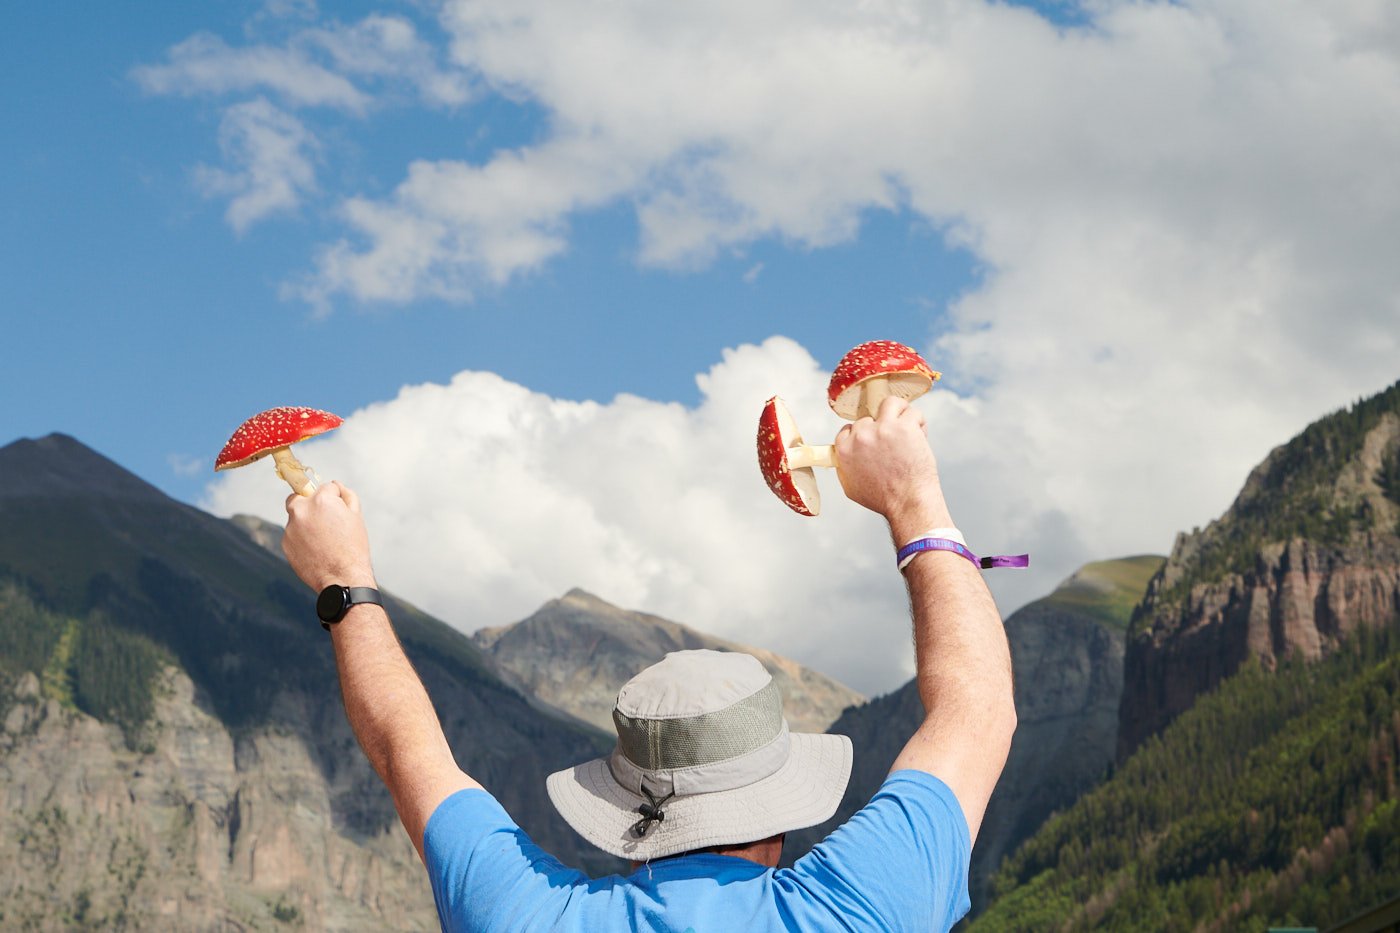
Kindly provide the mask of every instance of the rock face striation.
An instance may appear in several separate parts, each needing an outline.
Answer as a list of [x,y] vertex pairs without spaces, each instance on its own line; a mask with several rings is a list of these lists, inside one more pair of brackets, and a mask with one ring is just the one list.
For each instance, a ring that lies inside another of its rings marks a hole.
[[1356,627],[1394,625],[1400,620],[1400,387],[1399,383],[1382,394],[1319,421],[1273,452],[1254,470],[1231,508],[1205,529],[1178,536],[1170,556],[1134,614],[1125,659],[1125,684],[1119,715],[1118,759],[1122,759],[1251,658],[1270,668],[1287,659],[1317,660]]
[[[984,887],[1003,858],[1033,833],[1051,813],[1070,804],[1102,778],[1114,755],[1125,629],[1131,610],[1163,559],[1155,555],[1086,564],[1048,596],[1013,613],[1005,622],[1015,675],[1018,725],[1006,767],[985,815],[972,856],[971,887],[975,911],[984,904]],[[792,835],[786,857],[797,857],[867,802],[883,780],[899,751],[921,722],[925,713],[914,680],[892,693],[846,711],[829,731],[851,736],[856,751],[852,778],[836,818],[821,826]]]
[[864,697],[837,681],[772,652],[719,639],[653,615],[625,610],[576,588],[559,599],[550,601],[528,618],[508,626],[483,629],[472,635],[474,642],[520,685],[522,690],[607,732],[613,732],[611,713],[619,688],[630,678],[671,651],[702,648],[749,653],[757,658],[773,676],[784,696],[784,712],[793,731],[822,733],[847,707],[864,701]]
[[[312,611],[312,598],[280,557],[251,540],[243,528],[172,500],[70,437],[53,435],[0,449],[0,929],[112,928],[202,930],[302,929],[432,929],[438,925],[427,880],[382,785],[362,754],[344,718],[331,648]],[[546,774],[605,752],[612,743],[599,731],[521,696],[465,636],[398,599],[386,598],[401,641],[432,696],[453,752],[542,846],[594,874],[620,865],[584,844],[554,813],[543,788]]]
[[200,706],[192,680],[172,667],[161,676],[155,715],[139,748],[129,748],[120,730],[42,696],[36,675],[26,672],[15,684],[0,735],[0,798],[5,832],[0,833],[0,929],[96,928],[222,930],[287,928],[432,930],[438,923],[421,865],[401,827],[387,824],[370,832],[349,831],[337,810],[336,795],[360,791],[348,729],[326,722],[336,745],[345,746],[345,767],[331,775],[305,735],[289,729],[261,729],[236,735]]

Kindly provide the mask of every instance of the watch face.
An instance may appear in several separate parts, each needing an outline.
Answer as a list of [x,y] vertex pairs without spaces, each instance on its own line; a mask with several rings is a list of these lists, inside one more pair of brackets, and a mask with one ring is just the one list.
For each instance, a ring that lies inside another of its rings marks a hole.
[[338,622],[348,607],[348,591],[345,587],[338,585],[330,585],[321,591],[317,599],[316,610],[318,617],[325,622]]

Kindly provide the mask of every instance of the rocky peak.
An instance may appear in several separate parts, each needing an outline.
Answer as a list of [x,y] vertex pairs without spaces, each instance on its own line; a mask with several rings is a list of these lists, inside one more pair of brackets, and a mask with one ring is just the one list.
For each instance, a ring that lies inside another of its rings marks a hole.
[[58,432],[36,439],[20,439],[0,448],[0,498],[13,499],[39,497],[99,497],[113,499],[168,501],[164,493],[70,436]]
[[794,731],[822,732],[846,707],[864,701],[862,696],[841,683],[772,652],[723,640],[653,615],[622,609],[577,587],[547,603],[526,619],[508,626],[478,630],[472,640],[525,690],[551,705],[611,732],[611,712],[619,687],[639,671],[671,651],[700,648],[750,653],[770,671],[783,693],[785,713]]

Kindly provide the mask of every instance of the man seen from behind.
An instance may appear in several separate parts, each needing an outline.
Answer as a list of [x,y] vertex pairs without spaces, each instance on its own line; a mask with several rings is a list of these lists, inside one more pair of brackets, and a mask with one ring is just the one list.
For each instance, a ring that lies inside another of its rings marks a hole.
[[[903,570],[911,602],[919,691],[926,714],[872,801],[790,868],[777,869],[785,832],[817,824],[835,812],[849,776],[852,752],[846,737],[789,733],[776,687],[758,662],[745,655],[703,651],[674,653],[622,686],[614,712],[619,744],[611,755],[550,776],[547,789],[560,814],[590,843],[634,863],[631,874],[591,880],[539,850],[486,790],[455,762],[432,706],[379,604],[351,605],[330,628],[347,716],[369,761],[387,786],[405,828],[427,867],[443,929],[471,931],[728,931],[946,930],[968,911],[967,874],[971,847],[1007,755],[1015,723],[1010,656],[1001,618],[976,566],[955,552],[929,549],[914,556]],[[840,481],[848,497],[885,518],[896,546],[936,531],[956,534],[920,412],[901,399],[889,398],[876,415],[845,426],[835,439]],[[332,482],[308,498],[290,496],[284,548],[296,573],[311,588],[376,586],[357,496]],[[859,620],[852,620],[851,646],[859,645]]]

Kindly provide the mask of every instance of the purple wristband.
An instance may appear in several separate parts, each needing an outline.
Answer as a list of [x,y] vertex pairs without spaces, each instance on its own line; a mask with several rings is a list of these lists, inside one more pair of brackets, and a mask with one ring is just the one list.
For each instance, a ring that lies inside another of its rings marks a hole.
[[918,553],[929,550],[942,550],[954,552],[966,558],[980,569],[989,569],[1001,567],[1028,567],[1029,561],[1028,555],[1000,555],[980,558],[959,542],[950,539],[925,537],[910,542],[897,551],[897,566],[902,570],[909,560]]

